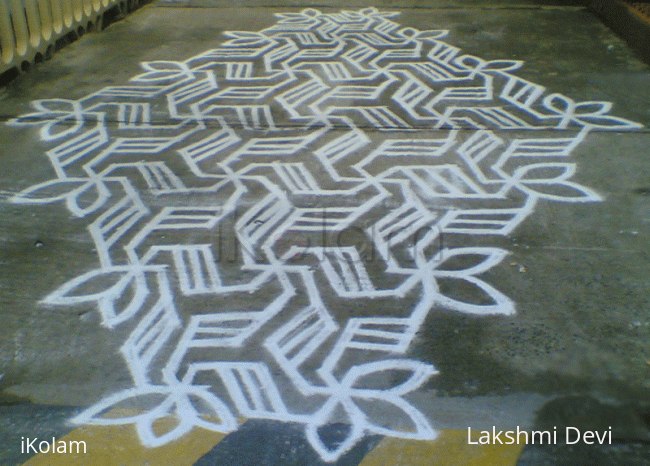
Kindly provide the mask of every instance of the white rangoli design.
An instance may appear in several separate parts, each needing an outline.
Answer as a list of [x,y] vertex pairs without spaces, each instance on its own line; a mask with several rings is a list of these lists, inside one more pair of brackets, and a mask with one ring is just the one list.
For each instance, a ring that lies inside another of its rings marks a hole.
[[[591,130],[638,129],[638,124],[608,115],[611,103],[575,101],[511,74],[523,64],[512,60],[484,61],[440,40],[447,32],[402,28],[390,19],[398,14],[369,9],[326,14],[313,9],[278,15],[279,23],[260,32],[230,32],[224,45],[184,61],[149,61],[128,86],[110,86],[79,100],[51,99],[33,102],[36,112],[11,120],[11,126],[41,125],[40,138],[57,145],[46,152],[58,177],[20,192],[13,201],[32,204],[64,201],[72,214],[88,218],[99,258],[99,267],[64,284],[43,301],[51,306],[96,303],[105,326],[129,333],[121,349],[135,386],[105,399],[75,418],[79,423],[135,424],[143,445],[156,446],[170,442],[197,426],[225,433],[237,428],[237,418],[258,418],[303,423],[308,441],[325,461],[334,461],[367,434],[430,440],[437,435],[427,418],[406,398],[437,372],[431,365],[403,357],[430,310],[437,307],[475,315],[513,314],[513,302],[479,276],[501,262],[507,251],[469,243],[509,234],[532,212],[537,201],[598,202],[598,194],[570,180],[576,168],[568,156]],[[333,445],[323,441],[320,429],[333,421],[349,425],[345,438]],[[130,401],[146,409],[129,417],[106,417],[106,411]],[[157,419],[176,415],[176,426],[162,433],[155,429]],[[233,239],[234,258],[224,261],[223,239]],[[462,284],[468,295],[443,287],[442,282]],[[350,305],[367,311],[349,317]]]

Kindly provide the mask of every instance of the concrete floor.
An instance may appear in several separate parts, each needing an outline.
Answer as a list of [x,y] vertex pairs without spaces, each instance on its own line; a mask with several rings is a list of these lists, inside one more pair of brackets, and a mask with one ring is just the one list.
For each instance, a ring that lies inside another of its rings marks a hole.
[[[162,445],[177,445],[200,427],[230,435],[195,464],[247,464],[243,452],[266,451],[263,464],[366,464],[382,439],[398,438],[389,448],[406,452],[408,442],[435,443],[435,432],[523,429],[612,431],[613,444],[528,446],[511,458],[481,464],[648,464],[650,435],[650,163],[650,69],[585,8],[509,1],[491,5],[471,1],[375,3],[379,11],[397,11],[400,15],[384,19],[362,2],[288,4],[202,0],[152,3],[98,34],[88,34],[0,91],[0,380],[2,464],[24,464],[31,456],[20,452],[21,437],[62,436],[84,423],[109,424],[101,414],[108,409],[140,413],[115,426],[132,432],[133,444],[153,452]],[[167,415],[181,419],[165,436],[151,426]],[[434,464],[435,457],[404,458],[393,464]],[[300,445],[286,452],[266,450],[279,441]],[[361,11],[360,16],[337,16],[342,8]]]

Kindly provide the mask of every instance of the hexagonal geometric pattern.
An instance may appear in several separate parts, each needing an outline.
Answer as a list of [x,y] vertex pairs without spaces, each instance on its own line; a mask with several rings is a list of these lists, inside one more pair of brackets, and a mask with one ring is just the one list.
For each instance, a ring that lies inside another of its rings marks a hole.
[[[260,32],[230,32],[224,45],[183,61],[146,62],[128,86],[109,86],[79,100],[52,99],[33,102],[35,112],[10,121],[11,126],[38,125],[57,177],[19,193],[13,201],[26,204],[64,201],[72,214],[86,218],[99,256],[97,268],[66,283],[43,300],[53,306],[95,302],[106,327],[130,329],[121,351],[133,377],[134,387],[111,396],[77,416],[78,423],[135,424],[144,445],[155,446],[174,440],[196,426],[226,432],[237,428],[237,417],[280,420],[303,424],[310,444],[325,461],[336,460],[368,433],[429,440],[437,434],[426,417],[406,398],[437,372],[433,366],[403,357],[428,313],[438,307],[478,315],[514,313],[513,301],[479,276],[499,263],[508,252],[498,248],[469,246],[476,235],[487,238],[508,235],[542,202],[598,202],[599,194],[571,180],[576,168],[570,153],[593,130],[629,130],[640,125],[609,115],[609,102],[577,102],[512,74],[523,64],[512,60],[484,61],[442,41],[447,31],[403,28],[390,19],[398,15],[371,9],[325,14],[313,9],[278,15],[278,23]],[[325,442],[322,427],[334,421],[350,426],[337,443]],[[117,418],[105,415],[110,409],[130,404],[140,406],[140,413]],[[156,420],[172,415],[179,419],[174,428],[161,434],[155,427]]]

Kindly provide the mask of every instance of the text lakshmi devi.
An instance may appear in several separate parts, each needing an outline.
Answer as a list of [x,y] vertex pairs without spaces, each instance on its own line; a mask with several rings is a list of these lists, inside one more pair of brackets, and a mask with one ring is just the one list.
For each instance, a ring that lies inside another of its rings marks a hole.
[[560,430],[560,435],[556,426],[552,430],[538,431],[529,431],[521,430],[518,425],[516,430],[497,431],[496,427],[492,427],[492,430],[483,430],[478,432],[478,434],[472,432],[471,426],[467,430],[467,438],[468,444],[474,445],[499,444],[507,445],[516,444],[544,444],[555,445],[559,443],[574,444],[581,442],[587,444],[611,444],[612,438],[611,426],[606,430],[602,431],[597,431],[581,430],[575,427],[565,427],[564,431]]

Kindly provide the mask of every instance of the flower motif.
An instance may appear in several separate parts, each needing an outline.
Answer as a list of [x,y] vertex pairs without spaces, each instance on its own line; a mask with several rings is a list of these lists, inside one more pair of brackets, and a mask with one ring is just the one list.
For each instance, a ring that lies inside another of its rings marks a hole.
[[45,99],[33,101],[31,104],[36,112],[25,115],[9,120],[9,125],[24,126],[43,125],[40,134],[41,138],[45,141],[51,141],[63,138],[77,132],[84,125],[84,112],[79,101],[64,99]]
[[[488,283],[477,277],[502,261],[509,252],[496,248],[468,247],[466,248],[443,249],[430,261],[431,271],[435,280],[448,279],[461,281],[472,288],[475,294],[479,296],[481,301],[490,301],[490,304],[477,304],[447,296],[438,290],[437,303],[441,305],[457,311],[470,314],[485,315],[499,314],[506,315],[514,314],[514,303],[506,296]],[[463,262],[474,258],[474,264],[469,266],[455,265],[453,261]]]
[[[55,179],[29,187],[16,195],[12,198],[12,202],[27,204],[47,204],[63,200],[66,200],[68,209],[78,217],[83,217],[91,213],[104,205],[106,201],[111,195],[110,191],[100,179],[81,178],[75,177],[71,178]],[[87,201],[90,196],[91,202]]]
[[555,201],[574,202],[591,202],[600,201],[601,197],[591,189],[574,182],[570,181],[576,170],[576,165],[572,163],[541,163],[527,165],[520,167],[513,173],[512,178],[516,186],[526,192],[533,196]]
[[[143,444],[150,447],[161,446],[187,433],[195,426],[219,432],[228,433],[237,427],[237,420],[222,401],[208,391],[207,387],[178,383],[167,385],[143,385],[123,391],[108,397],[75,417],[72,421],[79,424],[111,425],[135,424],[139,436]],[[172,426],[162,425],[165,421],[171,422]]]
[[147,71],[132,78],[131,81],[136,82],[154,83],[179,81],[185,79],[192,79],[194,75],[187,65],[185,63],[173,61],[152,61],[150,62],[144,62],[140,65]]
[[[432,376],[438,373],[433,366],[414,360],[388,359],[352,366],[339,383],[330,383],[331,396],[312,417],[312,422],[306,425],[306,437],[325,461],[334,461],[358,442],[366,432],[402,438],[432,440],[438,435],[423,414],[403,398],[405,395],[418,389]],[[376,406],[386,405],[394,415],[400,415],[406,422],[406,428],[394,429],[381,425],[366,412],[363,402],[370,403]],[[328,445],[319,433],[322,428],[333,421],[335,416],[346,415],[345,421],[350,426],[344,439],[333,445]],[[373,376],[391,372],[407,372],[408,376],[401,382],[389,388],[382,387],[370,388]]]
[[568,97],[557,93],[547,95],[543,100],[543,105],[555,115],[560,117],[556,127],[560,129],[565,129],[572,123],[577,125],[591,128],[615,130],[618,129],[637,129],[642,127],[642,125],[622,118],[607,114],[611,110],[612,106],[611,102],[595,101],[586,101],[577,103]]
[[[62,305],[71,305],[86,302],[96,302],[103,317],[103,324],[110,328],[131,318],[140,309],[150,293],[145,276],[145,271],[156,271],[155,267],[144,268],[137,264],[132,265],[107,267],[90,271],[71,280],[43,300],[49,304]],[[122,297],[130,293],[131,297],[126,303],[122,303]]]

